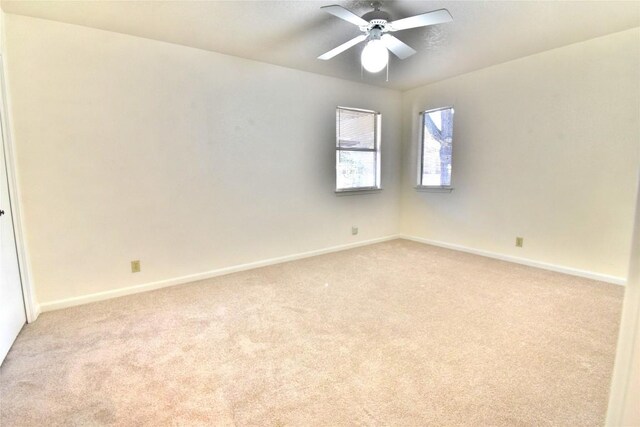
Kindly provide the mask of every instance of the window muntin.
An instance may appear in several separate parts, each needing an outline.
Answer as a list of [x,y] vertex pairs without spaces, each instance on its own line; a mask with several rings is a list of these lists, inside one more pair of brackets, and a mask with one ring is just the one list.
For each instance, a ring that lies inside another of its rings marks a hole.
[[380,129],[381,115],[375,111],[338,107],[336,111],[336,191],[372,190],[380,188]]
[[452,158],[453,126],[453,119],[454,111],[453,106],[425,111],[421,115],[421,141],[420,162],[418,182],[419,187],[444,188],[451,187]]

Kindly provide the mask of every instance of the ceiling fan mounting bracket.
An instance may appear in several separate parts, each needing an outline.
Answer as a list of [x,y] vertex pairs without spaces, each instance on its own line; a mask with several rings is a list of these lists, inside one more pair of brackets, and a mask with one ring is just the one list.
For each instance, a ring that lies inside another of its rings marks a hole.
[[379,10],[374,10],[366,13],[362,15],[362,19],[368,22],[370,22],[373,20],[386,20],[384,21],[389,22],[391,21],[391,17],[389,13],[382,11],[378,9]]

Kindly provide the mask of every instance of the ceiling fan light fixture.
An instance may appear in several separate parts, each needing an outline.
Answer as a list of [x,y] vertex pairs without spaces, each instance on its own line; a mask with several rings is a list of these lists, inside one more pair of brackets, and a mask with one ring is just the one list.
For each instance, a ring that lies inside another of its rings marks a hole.
[[368,72],[375,73],[379,72],[387,66],[389,57],[388,51],[383,42],[379,39],[374,39],[369,41],[362,51],[361,60],[362,65]]

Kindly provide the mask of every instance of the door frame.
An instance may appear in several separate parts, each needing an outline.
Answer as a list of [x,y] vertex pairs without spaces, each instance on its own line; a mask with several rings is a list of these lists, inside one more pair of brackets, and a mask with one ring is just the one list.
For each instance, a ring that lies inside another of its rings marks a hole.
[[40,313],[40,308],[37,302],[31,279],[32,275],[28,258],[22,223],[23,223],[19,203],[20,199],[16,174],[16,161],[11,129],[11,123],[9,115],[9,98],[7,94],[6,76],[4,62],[4,56],[0,53],[0,125],[2,132],[2,144],[4,148],[5,160],[8,182],[10,202],[19,268],[24,303],[27,322],[30,323],[36,320]]
[[638,407],[636,394],[640,383],[637,379],[638,369],[640,365],[640,173],[638,179],[634,229],[632,235],[631,256],[623,302],[614,367],[611,382],[608,409],[605,426],[609,427],[635,425],[640,421],[640,411]]

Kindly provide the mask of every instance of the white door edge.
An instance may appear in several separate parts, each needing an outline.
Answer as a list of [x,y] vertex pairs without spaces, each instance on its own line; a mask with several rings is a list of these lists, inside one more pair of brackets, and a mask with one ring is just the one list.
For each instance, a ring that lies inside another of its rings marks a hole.
[[7,90],[4,57],[0,53],[0,124],[5,154],[5,160],[9,190],[9,194],[11,198],[11,211],[13,219],[13,227],[16,244],[20,275],[27,322],[30,323],[36,320],[40,313],[39,305],[37,302],[31,280],[31,271],[27,253],[22,224],[22,218],[19,203],[19,195],[16,174],[16,164],[13,146],[10,117],[8,113],[9,109],[9,99]]

